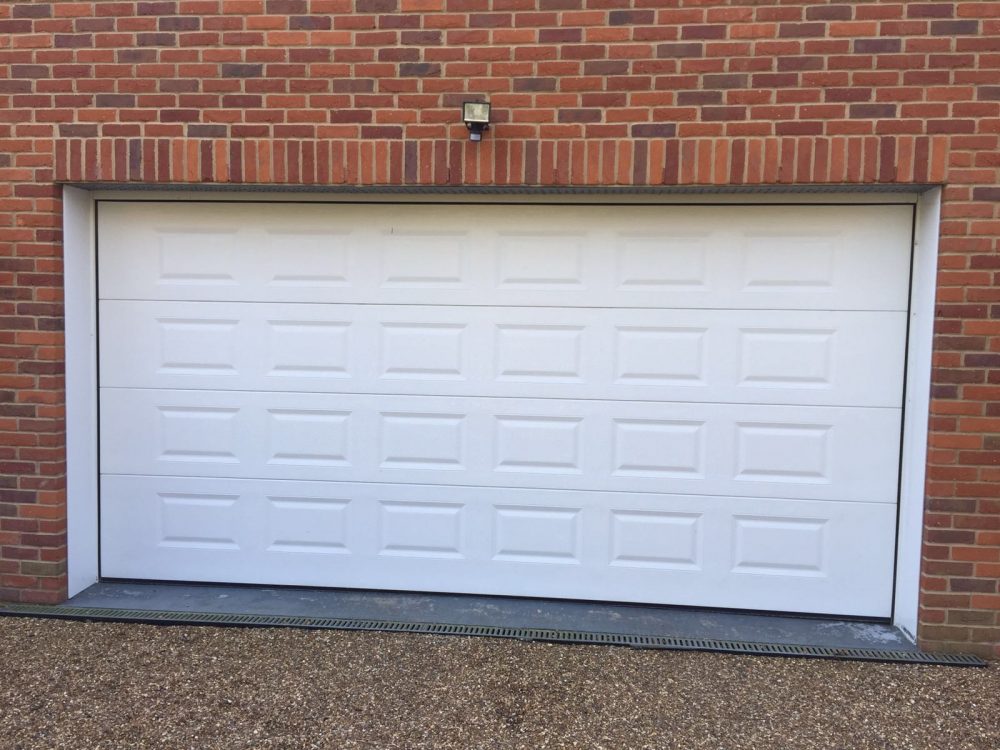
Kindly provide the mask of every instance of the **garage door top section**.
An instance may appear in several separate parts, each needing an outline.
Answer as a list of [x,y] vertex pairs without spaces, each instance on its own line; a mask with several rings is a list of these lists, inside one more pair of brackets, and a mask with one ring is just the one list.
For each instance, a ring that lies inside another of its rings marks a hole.
[[906,310],[911,210],[909,206],[817,206],[571,206],[387,205],[117,204],[101,205],[101,216],[115,223],[114,238],[101,238],[101,297],[109,299],[317,302],[398,304],[750,309]]

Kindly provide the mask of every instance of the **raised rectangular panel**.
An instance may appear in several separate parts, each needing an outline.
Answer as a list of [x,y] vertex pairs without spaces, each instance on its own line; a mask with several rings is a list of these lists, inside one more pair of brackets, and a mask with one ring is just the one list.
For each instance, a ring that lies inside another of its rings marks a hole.
[[569,474],[582,474],[581,459],[581,418],[565,417],[497,416],[496,421],[496,470],[504,472],[523,472]]
[[303,377],[350,378],[350,322],[322,321],[269,320],[266,324],[266,370],[269,375]]
[[236,523],[235,512],[238,495],[158,493],[160,509],[160,531],[159,546],[198,549],[238,550],[239,546],[236,540]]
[[238,321],[223,319],[183,319],[157,318],[160,346],[158,372],[176,375],[199,374],[232,374],[236,371],[234,346],[235,342],[234,334]]
[[834,290],[835,261],[840,238],[826,237],[783,235],[747,237],[744,253],[744,283],[747,288],[773,292],[788,289],[808,289],[819,292]]
[[577,326],[532,324],[528,325],[498,325],[496,331],[496,376],[498,380],[582,382],[581,354],[583,327]]
[[733,568],[735,572],[769,575],[826,576],[826,542],[824,532],[826,521],[819,519],[783,518],[748,516],[734,516],[734,536]]
[[585,235],[580,234],[536,233],[522,233],[500,232],[496,246],[498,269],[498,283],[501,288],[562,288],[583,286],[583,246]]
[[235,418],[240,409],[217,407],[182,407],[160,406],[159,411],[161,443],[158,461],[185,461],[215,463],[239,463],[234,451],[236,437],[235,428]]
[[350,554],[349,541],[348,509],[351,501],[346,499],[319,497],[279,496],[269,495],[265,497],[267,505],[266,524],[262,529],[268,536],[267,551],[272,552],[319,554]]
[[455,323],[382,323],[381,328],[381,378],[404,379],[409,378],[451,380],[463,378],[463,337],[467,325]]
[[536,563],[580,564],[579,553],[580,544],[579,509],[503,506],[496,506],[494,518],[494,560]]
[[806,388],[831,388],[833,381],[833,373],[835,330],[802,330],[790,329],[741,329],[741,365],[740,384],[744,386],[761,387]]
[[159,247],[159,270],[157,282],[161,284],[225,286],[238,284],[232,270],[238,266],[235,257],[236,249],[236,231],[160,230],[156,233]]
[[807,483],[828,483],[832,482],[829,436],[832,426],[826,425],[800,425],[792,424],[740,423],[736,425],[737,431],[737,480]]
[[456,503],[381,501],[379,505],[379,554],[383,555],[462,559],[462,513],[465,506]]
[[268,413],[270,417],[269,433],[270,441],[268,464],[328,466],[346,467],[350,465],[350,412],[295,409],[270,409]]
[[268,250],[266,254],[268,284],[277,287],[341,287],[349,285],[349,234],[324,231],[300,231],[272,230],[267,233]]
[[686,570],[700,570],[701,514],[652,511],[626,511],[612,510],[611,515],[611,565],[616,566]]
[[703,328],[688,328],[620,326],[616,329],[615,364],[615,378],[617,383],[660,385],[705,385],[704,341],[707,331]]
[[696,479],[703,477],[704,473],[702,462],[704,435],[704,423],[661,420],[627,419],[615,419],[614,424],[614,474],[622,476],[638,476],[687,478]]
[[380,429],[381,457],[380,464],[381,468],[402,469],[463,470],[464,439],[463,432],[464,416],[455,414],[382,413]]
[[705,238],[699,237],[674,237],[662,234],[642,235],[621,234],[619,240],[616,257],[617,282],[620,289],[633,289],[696,290],[705,288],[708,282]]
[[463,253],[464,232],[444,233],[410,232],[391,229],[381,234],[381,287],[423,288],[458,287],[465,285]]

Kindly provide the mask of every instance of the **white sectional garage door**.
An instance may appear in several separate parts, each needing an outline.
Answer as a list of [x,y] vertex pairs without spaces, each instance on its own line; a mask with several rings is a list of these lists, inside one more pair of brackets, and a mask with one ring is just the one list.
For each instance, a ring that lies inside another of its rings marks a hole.
[[99,205],[101,516],[102,575],[107,577],[488,593],[879,616],[891,611],[912,208],[904,205],[766,205],[672,206],[159,202],[102,201]]

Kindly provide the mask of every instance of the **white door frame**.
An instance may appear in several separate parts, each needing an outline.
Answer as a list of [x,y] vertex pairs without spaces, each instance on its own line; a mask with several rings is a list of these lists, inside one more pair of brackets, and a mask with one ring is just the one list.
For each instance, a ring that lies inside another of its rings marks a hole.
[[[66,354],[68,579],[71,597],[99,579],[97,262],[96,203],[99,199],[216,200],[330,201],[357,198],[357,194],[157,191],[93,191],[67,186],[63,188],[63,228]],[[929,410],[932,337],[934,318],[941,191],[938,187],[919,193],[795,193],[791,187],[787,193],[629,195],[625,193],[545,195],[543,200],[606,203],[620,202],[660,204],[697,203],[853,203],[908,202],[916,205],[904,411],[901,477],[893,623],[914,637],[917,625]],[[365,194],[365,200],[399,201],[399,195]],[[468,201],[495,202],[499,195],[470,195]],[[441,200],[431,193],[408,195],[405,200]],[[503,195],[503,200],[537,201],[529,194]]]

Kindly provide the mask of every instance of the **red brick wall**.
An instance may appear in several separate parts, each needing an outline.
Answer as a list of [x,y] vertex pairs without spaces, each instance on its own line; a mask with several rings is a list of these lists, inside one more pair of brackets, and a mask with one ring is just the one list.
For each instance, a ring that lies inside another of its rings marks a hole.
[[[69,181],[386,185],[801,185],[819,183],[944,184],[921,628],[923,644],[1000,656],[1000,190],[1000,2],[843,2],[820,0],[158,0],[147,2],[13,2],[0,8],[0,599],[55,602],[65,595],[65,519],[59,182]],[[458,118],[460,101],[475,95],[492,99],[495,125],[480,146],[471,145]]]

